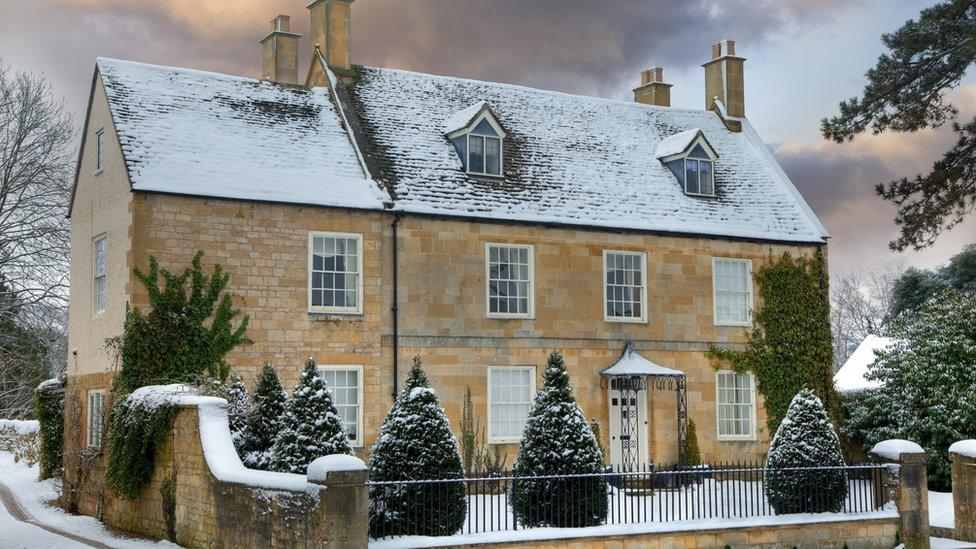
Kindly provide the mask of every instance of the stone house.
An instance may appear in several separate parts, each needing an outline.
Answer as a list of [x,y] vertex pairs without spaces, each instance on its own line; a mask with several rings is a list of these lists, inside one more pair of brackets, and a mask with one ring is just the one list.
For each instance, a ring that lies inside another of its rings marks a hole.
[[[264,362],[276,363],[286,388],[293,386],[306,357],[314,356],[334,390],[353,444],[365,455],[413,356],[420,356],[454,426],[458,427],[464,393],[469,388],[489,445],[503,445],[511,460],[550,349],[563,352],[582,411],[599,423],[611,463],[674,463],[687,416],[695,421],[703,460],[758,459],[768,446],[762,401],[751,375],[716,370],[704,354],[713,345],[741,347],[756,303],[750,273],[785,250],[803,256],[826,246],[828,234],[745,117],[743,63],[730,40],[714,45],[706,69],[706,109],[672,109],[660,67],[643,72],[632,103],[522,87],[350,64],[351,0],[315,0],[308,6],[315,49],[307,77],[299,82],[297,38],[281,15],[263,41],[263,80],[100,58],[95,68],[70,211],[72,235],[66,447],[69,455],[93,455],[102,464],[104,411],[116,361],[104,342],[121,332],[126,307],[146,305],[146,293],[131,271],[156,256],[163,266],[181,270],[200,249],[208,268],[220,263],[231,275],[229,287],[252,320],[248,335],[255,343],[233,351],[228,360],[250,387]],[[96,513],[97,501],[81,502],[82,511]],[[80,475],[69,462],[66,476]]]

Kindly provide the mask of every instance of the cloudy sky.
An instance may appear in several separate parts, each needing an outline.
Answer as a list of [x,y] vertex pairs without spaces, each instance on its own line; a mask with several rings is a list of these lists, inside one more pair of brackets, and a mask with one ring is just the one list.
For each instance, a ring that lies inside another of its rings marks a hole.
[[[872,194],[875,183],[926,171],[953,140],[945,129],[912,135],[863,136],[845,145],[828,144],[819,136],[819,120],[835,113],[838,101],[857,94],[864,85],[863,75],[882,51],[881,34],[895,29],[932,1],[886,0],[521,0],[356,0],[353,6],[353,62],[499,81],[609,98],[630,99],[641,68],[660,64],[673,85],[672,105],[697,108],[705,106],[702,64],[709,57],[711,43],[727,37],[737,41],[737,53],[746,57],[746,113],[834,237],[829,248],[833,274],[896,259],[924,267],[940,264],[976,237],[976,215],[941,238],[936,246],[921,252],[891,253],[886,245],[896,234],[892,208]],[[260,76],[260,40],[278,12],[293,16],[293,32],[308,33],[307,0],[0,0],[0,58],[18,70],[43,71],[80,120],[83,113],[96,55],[254,76]],[[964,118],[976,114],[976,80],[969,78],[952,95]],[[303,41],[304,67],[310,45]]]

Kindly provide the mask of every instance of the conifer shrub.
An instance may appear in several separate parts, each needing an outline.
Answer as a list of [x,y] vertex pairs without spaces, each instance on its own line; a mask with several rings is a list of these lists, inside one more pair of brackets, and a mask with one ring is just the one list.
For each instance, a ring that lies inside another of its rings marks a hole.
[[317,458],[334,454],[349,454],[353,453],[334,401],[333,391],[328,387],[324,378],[317,370],[314,358],[309,358],[290,399],[287,403],[281,429],[277,436],[271,452],[272,469],[278,471],[305,474],[309,464]]
[[701,465],[701,460],[695,422],[688,418],[686,436],[680,451],[679,462],[682,466],[691,467]]
[[843,469],[823,470],[802,470],[802,468],[823,467],[845,467],[840,443],[821,401],[812,390],[804,389],[794,397],[772,441],[765,466],[764,492],[770,504],[778,514],[837,512],[842,509],[848,494],[847,476]]
[[39,423],[40,444],[39,459],[39,479],[42,480],[60,475],[63,465],[64,402],[64,388],[61,382],[43,382],[35,391],[34,411]]
[[233,443],[240,455],[241,451],[248,414],[251,406],[248,393],[242,378],[236,374],[230,374],[229,383],[223,387],[221,396],[227,400],[228,404],[228,421]]
[[[390,481],[431,479],[444,480],[464,478],[464,470],[456,439],[435,393],[430,388],[419,357],[415,357],[403,389],[398,395],[380,430],[379,436],[372,449],[369,462],[370,481]],[[392,535],[419,535],[434,536],[453,535],[461,529],[467,512],[467,498],[464,484],[459,482],[425,485],[371,486],[370,492],[369,536],[376,538]]]
[[[573,395],[562,356],[554,350],[550,355],[544,377],[543,387],[535,397],[532,410],[522,436],[522,441],[514,467],[514,477],[524,477],[602,473],[604,460],[595,437]],[[519,523],[524,526],[584,527],[602,524],[607,517],[607,487],[603,476],[564,479],[516,480],[512,488],[513,507]]]
[[271,466],[271,450],[282,425],[288,398],[279,379],[276,368],[270,364],[265,364],[255,385],[252,401],[238,450],[245,467],[262,470],[269,470]]

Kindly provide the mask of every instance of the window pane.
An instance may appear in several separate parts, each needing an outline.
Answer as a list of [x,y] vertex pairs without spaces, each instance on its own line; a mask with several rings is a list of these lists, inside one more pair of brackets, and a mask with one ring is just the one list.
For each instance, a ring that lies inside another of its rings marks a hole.
[[488,383],[489,408],[491,417],[490,424],[491,436],[497,438],[509,438],[521,436],[528,418],[532,402],[532,382],[534,378],[534,370],[530,368],[496,368],[489,370]]
[[752,436],[753,431],[752,420],[754,408],[751,373],[738,374],[733,372],[721,372],[716,375],[718,431],[720,436]]
[[500,164],[500,140],[495,138],[486,138],[485,143],[486,150],[485,151],[486,173],[494,175],[498,175],[501,173]]
[[498,137],[498,134],[487,120],[488,119],[483,119],[471,132],[475,134],[494,137]]
[[715,297],[715,321],[721,323],[745,323],[749,322],[750,296],[750,279],[751,275],[748,262],[743,260],[737,260],[721,259],[714,262],[713,282]]
[[688,159],[686,161],[686,188],[686,193],[695,194],[699,193],[698,172],[698,160]]
[[469,136],[469,171],[479,173],[484,173],[484,137],[473,136]]
[[636,253],[607,252],[606,257],[606,269],[604,277],[606,281],[606,308],[608,317],[621,318],[641,318],[643,307],[643,283],[644,259],[642,254]]
[[708,161],[699,161],[700,171],[700,193],[710,195],[714,194],[712,170],[712,162]]
[[360,281],[359,265],[360,243],[359,239],[346,237],[314,236],[312,243],[312,258],[309,284],[312,290],[312,306],[325,307],[339,307],[351,309],[358,307],[358,292]]

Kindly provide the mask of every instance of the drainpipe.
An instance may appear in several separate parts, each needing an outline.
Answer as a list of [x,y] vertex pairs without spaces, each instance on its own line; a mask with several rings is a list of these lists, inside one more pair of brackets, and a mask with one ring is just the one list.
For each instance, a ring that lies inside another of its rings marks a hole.
[[392,377],[393,381],[392,388],[392,395],[395,401],[398,390],[398,355],[399,351],[398,346],[398,226],[401,216],[400,212],[394,213],[394,219],[391,226],[392,230],[392,261],[393,265],[392,282],[392,305],[391,309],[392,315]]

